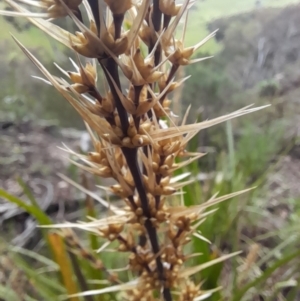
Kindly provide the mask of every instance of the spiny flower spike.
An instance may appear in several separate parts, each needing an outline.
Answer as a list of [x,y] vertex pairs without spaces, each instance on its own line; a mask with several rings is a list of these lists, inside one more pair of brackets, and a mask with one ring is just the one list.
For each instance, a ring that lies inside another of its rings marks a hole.
[[[224,121],[263,109],[248,107],[214,119],[194,124],[187,124],[188,109],[181,122],[175,122],[171,106],[171,93],[184,83],[188,77],[175,81],[175,76],[179,67],[195,63],[208,58],[192,59],[193,54],[213,36],[215,31],[194,46],[184,46],[184,39],[187,28],[188,12],[195,1],[185,0],[180,4],[170,0],[3,0],[15,11],[0,11],[2,15],[24,17],[44,32],[74,51],[73,70],[66,70],[56,65],[62,73],[60,77],[52,75],[34,55],[14,37],[16,43],[43,74],[42,80],[56,89],[75,109],[84,121],[91,137],[93,148],[90,152],[84,154],[76,152],[64,145],[62,149],[72,157],[71,162],[85,171],[102,178],[110,178],[113,183],[108,187],[98,186],[110,195],[112,194],[123,200],[123,205],[111,203],[64,176],[60,175],[63,179],[100,203],[107,209],[107,217],[84,222],[59,224],[55,226],[65,240],[70,252],[89,262],[95,268],[101,270],[106,277],[106,285],[100,289],[82,292],[78,296],[86,296],[118,292],[115,300],[142,301],[196,301],[208,299],[218,288],[207,291],[201,289],[203,282],[195,283],[192,279],[193,275],[208,267],[238,254],[228,254],[197,266],[187,267],[187,261],[202,254],[189,254],[184,247],[194,237],[210,243],[198,230],[207,217],[216,211],[215,205],[246,192],[246,190],[225,196],[214,195],[209,200],[190,207],[185,206],[181,188],[195,181],[188,173],[174,177],[174,172],[200,158],[205,154],[186,151],[187,144],[199,131]],[[71,227],[90,232],[107,241],[97,250],[88,250],[72,232]],[[116,254],[127,254],[127,265],[110,271],[101,260],[101,252],[112,251]],[[70,32],[53,23],[53,19],[69,16],[77,28],[77,32]],[[106,81],[102,87],[98,81],[97,68],[102,69]],[[125,271],[134,276],[122,284],[120,274]],[[180,39],[175,33],[181,19],[184,24]],[[124,80],[121,85],[121,74]]]

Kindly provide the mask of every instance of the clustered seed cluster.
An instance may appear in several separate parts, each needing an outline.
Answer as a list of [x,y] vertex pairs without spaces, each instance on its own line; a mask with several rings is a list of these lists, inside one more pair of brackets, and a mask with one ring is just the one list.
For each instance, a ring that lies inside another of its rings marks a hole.
[[[184,301],[202,300],[209,293],[201,291],[200,286],[188,278],[201,270],[201,266],[190,268],[185,267],[185,262],[194,256],[185,254],[184,248],[194,234],[202,239],[196,228],[204,221],[206,208],[225,199],[214,197],[206,203],[187,208],[184,204],[179,205],[169,196],[180,194],[180,188],[190,182],[182,182],[184,177],[172,177],[176,170],[199,158],[203,155],[186,151],[187,142],[202,129],[225,120],[248,113],[254,109],[245,109],[211,121],[186,126],[186,115],[181,124],[176,121],[171,109],[171,95],[187,78],[175,80],[175,75],[179,68],[205,59],[191,59],[196,50],[212,37],[213,33],[195,46],[185,47],[184,41],[188,12],[194,1],[186,0],[177,5],[174,0],[29,0],[5,0],[16,12],[2,10],[1,14],[26,17],[39,28],[74,51],[76,60],[72,61],[75,71],[66,71],[57,66],[64,76],[58,77],[50,74],[44,67],[20,42],[16,41],[23,51],[42,72],[45,81],[61,93],[79,113],[84,121],[91,136],[94,150],[87,154],[77,154],[66,147],[66,151],[79,159],[73,162],[84,170],[100,177],[113,179],[116,183],[106,189],[124,200],[124,208],[106,204],[113,213],[106,218],[72,226],[89,231],[106,239],[109,243],[117,243],[116,252],[128,253],[128,268],[137,278],[123,284],[117,274],[113,274],[106,269],[104,263],[83,247],[71,231],[62,232],[72,252],[90,261],[94,267],[105,271],[114,291],[114,285],[119,285],[124,300],[135,301],[173,300]],[[51,20],[63,17],[70,17],[79,29],[75,32],[70,32],[54,24]],[[106,81],[101,86],[98,79],[98,69],[102,70]],[[173,33],[181,26],[182,35],[179,40]],[[178,23],[183,19],[183,25]]]

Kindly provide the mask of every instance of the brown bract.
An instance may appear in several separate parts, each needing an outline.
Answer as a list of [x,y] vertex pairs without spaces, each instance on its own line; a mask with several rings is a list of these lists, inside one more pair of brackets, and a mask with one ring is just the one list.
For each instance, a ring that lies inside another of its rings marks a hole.
[[132,6],[132,1],[130,0],[104,0],[105,2],[108,6],[112,13],[113,14],[117,15],[121,15],[128,11]]
[[44,6],[47,11],[49,15],[49,17],[54,18],[64,17],[68,15],[68,13],[64,6],[62,5],[62,1],[71,11],[76,12],[82,2],[82,0],[42,0],[40,5]]

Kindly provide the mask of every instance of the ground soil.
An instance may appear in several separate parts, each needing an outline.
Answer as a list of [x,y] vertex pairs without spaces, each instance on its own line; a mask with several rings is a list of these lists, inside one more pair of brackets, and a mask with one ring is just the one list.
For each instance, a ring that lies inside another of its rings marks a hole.
[[[81,195],[72,187],[58,176],[57,173],[67,174],[73,178],[78,176],[77,170],[72,168],[69,163],[66,154],[58,147],[63,147],[62,142],[74,150],[79,150],[82,137],[84,133],[73,129],[61,129],[55,125],[51,125],[40,122],[25,122],[18,124],[8,124],[2,123],[0,130],[0,187],[11,194],[28,202],[28,199],[18,181],[20,179],[29,187],[37,201],[44,210],[53,214],[60,214],[61,204],[65,207],[76,208],[77,202]],[[7,202],[0,198],[0,232],[9,234],[8,239],[12,239],[26,228],[24,224],[28,217],[22,210],[18,210],[16,206]],[[7,231],[8,226],[13,231]],[[9,225],[13,220],[13,226]],[[61,214],[60,219],[64,218]]]

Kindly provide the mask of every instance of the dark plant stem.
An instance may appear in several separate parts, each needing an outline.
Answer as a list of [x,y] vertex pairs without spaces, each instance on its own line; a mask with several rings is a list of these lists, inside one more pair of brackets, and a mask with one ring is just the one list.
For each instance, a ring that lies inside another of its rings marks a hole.
[[[159,0],[153,0],[153,8],[152,17],[151,15],[153,25],[156,32],[159,32],[161,28],[162,18],[162,12],[160,11],[159,4]],[[159,276],[159,277],[164,284],[164,274],[163,267],[162,265],[160,256],[157,256],[156,261],[157,268]],[[154,54],[154,63],[156,67],[160,62],[161,60],[161,54],[162,50],[160,45],[159,44]],[[170,289],[164,286],[163,284],[163,296],[165,301],[172,301],[172,297]],[[149,234],[149,231],[154,231],[156,237],[156,231],[153,227],[150,220],[146,220],[145,225],[146,228],[148,233]],[[159,253],[154,251],[156,247],[159,251],[159,245],[157,244],[156,246],[157,240],[152,242],[151,237],[150,234],[149,236],[153,249],[154,253]],[[160,201],[160,197],[155,199],[156,203],[157,208],[158,206]],[[154,44],[149,47],[149,48],[150,53],[154,46]],[[147,227],[150,227],[148,231]],[[154,43],[157,41],[153,41]]]
[[164,18],[163,29],[166,29],[168,27],[171,20],[171,16],[167,15],[164,14]]
[[137,206],[134,200],[134,197],[133,196],[129,196],[128,199],[133,209],[136,210],[137,208]]
[[163,294],[165,301],[172,301],[172,297],[171,292],[169,288],[164,288],[163,290]]
[[[145,228],[149,238],[153,252],[156,256],[156,263],[158,275],[163,287],[163,295],[165,301],[172,301],[170,289],[165,287],[165,282],[164,271],[161,259],[159,255],[160,249],[156,228],[155,228],[150,220],[151,216],[149,208],[149,201],[147,195],[145,186],[143,182],[142,174],[139,166],[137,157],[138,149],[134,149],[123,147],[122,150],[124,156],[135,183],[136,188],[140,198],[143,214],[146,218],[145,224]],[[129,125],[128,114],[123,106],[110,77],[108,72],[114,80],[118,88],[121,90],[121,87],[117,63],[111,58],[107,58],[99,62],[103,68],[105,74],[112,94],[115,102],[124,135],[127,136],[127,132]],[[156,31],[160,30],[162,14],[159,9],[159,0],[154,0],[153,7],[154,5],[152,20]],[[120,32],[119,28],[122,24],[124,18],[118,18],[115,23],[115,36],[116,40],[120,36]],[[159,46],[155,55],[155,65],[159,64],[161,53],[161,49]],[[98,2],[93,0],[88,0],[91,6],[96,20],[96,13],[99,9],[97,10],[94,2]],[[140,93],[140,88],[136,88],[135,91],[138,98],[134,99],[137,103]],[[141,237],[141,242],[144,243],[145,238]],[[100,28],[100,24],[96,27]]]
[[133,99],[135,106],[136,106],[140,105],[139,104],[140,95],[143,87],[143,85],[139,86],[134,86],[134,101]]
[[[158,209],[160,204],[161,197],[162,196],[159,195],[155,196],[155,201],[156,209]],[[159,174],[157,175],[156,176],[156,182],[158,186],[162,178],[162,176],[163,175]],[[160,156],[160,164],[162,165],[165,159],[165,156]]]
[[[68,253],[73,269],[79,284],[82,291],[88,291],[89,289],[89,288],[84,276],[81,271],[76,257],[72,252],[68,251]],[[85,296],[84,299],[86,301],[94,301],[94,298],[91,296]]]
[[92,11],[96,24],[98,32],[99,35],[100,33],[100,11],[99,2],[96,0],[88,0],[88,2]]
[[[149,208],[149,203],[144,183],[143,183],[141,171],[139,165],[138,166],[137,153],[138,149],[134,149],[123,147],[122,150],[124,156],[135,183],[136,188],[139,195],[143,211],[143,215],[147,218],[145,222],[145,226],[152,248],[153,252],[156,256],[156,262],[159,278],[164,284],[164,272],[162,263],[161,258],[158,254],[160,250],[157,233],[155,228],[150,220],[151,216]],[[127,135],[127,131],[129,126],[128,115],[121,102],[113,84],[109,76],[108,75],[108,71],[114,80],[118,87],[121,87],[120,82],[117,65],[112,58],[108,58],[105,60],[100,61],[101,65],[106,68],[103,68],[105,74],[113,96],[115,101],[117,110],[119,115],[124,135]],[[166,301],[172,301],[171,293],[169,289],[164,287],[163,290],[163,294]]]
[[129,125],[128,116],[126,111],[123,106],[115,88],[111,79],[109,75],[108,76],[108,72],[114,80],[116,84],[119,88],[121,91],[121,86],[119,77],[118,68],[118,67],[115,61],[111,58],[106,58],[108,59],[101,60],[100,63],[106,76],[112,94],[115,101],[117,110],[118,112],[122,127],[123,132],[125,136],[127,136],[127,132]]
[[[143,152],[147,158],[149,156],[148,147],[149,146],[144,146],[143,148]],[[144,164],[143,162],[143,174],[146,175],[147,175],[147,170],[145,165]]]
[[122,151],[125,157],[129,168],[133,178],[135,182],[136,188],[139,194],[143,211],[143,215],[149,219],[150,218],[151,218],[149,207],[148,197],[147,196],[145,187],[143,182],[141,173],[137,160],[137,149],[126,148],[124,147],[123,146]]
[[[159,8],[159,0],[153,0],[153,7],[152,20],[153,26],[156,32],[159,32],[161,28],[162,17],[162,13]],[[161,47],[159,44],[154,55],[154,59],[155,65],[158,65],[161,59]],[[151,51],[156,41],[153,41],[153,45],[151,45],[150,50]]]
[[[150,242],[152,247],[153,253],[157,255],[159,253],[160,249],[159,245],[158,240],[157,232],[151,221],[150,222],[151,214],[149,208],[149,203],[144,184],[142,178],[141,171],[138,165],[137,156],[137,149],[121,148],[135,183],[137,191],[139,195],[143,211],[143,215],[147,218],[145,222],[145,227],[149,237]],[[156,258],[156,264],[159,278],[163,284],[165,280],[163,266],[161,261],[161,257],[158,255]],[[163,294],[165,297],[165,301],[172,301],[171,293],[169,289],[164,287],[163,290]]]
[[[138,165],[137,158],[137,149],[122,148],[123,153],[125,157],[133,178],[140,198],[143,211],[143,215],[147,218],[145,222],[145,227],[149,237],[152,248],[154,254],[158,254],[160,250],[157,234],[156,230],[151,221],[150,222],[151,214],[149,208],[149,203],[142,177],[140,169]],[[161,281],[164,281],[164,274],[163,267],[160,256],[156,256],[156,262],[157,268]]]
[[119,39],[121,37],[121,33],[122,25],[124,18],[124,14],[118,14],[120,15],[114,14],[113,17],[114,24],[115,30],[115,40]]
[[75,13],[75,15],[81,23],[83,23],[83,19],[82,14],[79,8],[75,11],[74,15]]
[[[140,100],[140,95],[143,88],[143,85],[139,86],[134,86],[134,97],[133,101],[136,107],[138,107]],[[141,118],[136,116],[133,116],[135,126],[138,132],[139,129],[140,121]]]
[[96,87],[94,86],[92,86],[90,92],[89,90],[89,94],[93,97],[101,104],[102,104],[102,99],[103,99],[100,93]]
[[[126,246],[128,246],[128,242],[127,244],[126,238],[125,240],[120,234],[117,238],[118,240]],[[151,271],[151,269],[150,269],[148,264],[146,263],[143,264],[144,267],[147,271],[149,274]],[[134,248],[131,248],[131,252],[138,256],[138,255],[136,247],[132,247]]]
[[[175,75],[178,69],[179,69],[179,65],[173,64],[170,71],[168,75],[168,77],[166,81],[166,85],[168,85],[171,80]],[[167,93],[163,94],[165,95],[162,95],[160,99],[159,98],[160,103],[163,103],[164,99],[165,100]]]
[[170,80],[175,76],[175,74],[179,68],[179,65],[175,64],[173,64],[168,75],[167,82],[166,80],[166,85],[169,84]]
[[159,8],[159,0],[153,0],[153,6],[152,21],[155,31],[158,32],[160,30],[161,26],[162,17],[162,13]]
[[140,235],[139,238],[139,244],[142,248],[143,247],[145,246],[147,242],[147,238],[146,235]]

